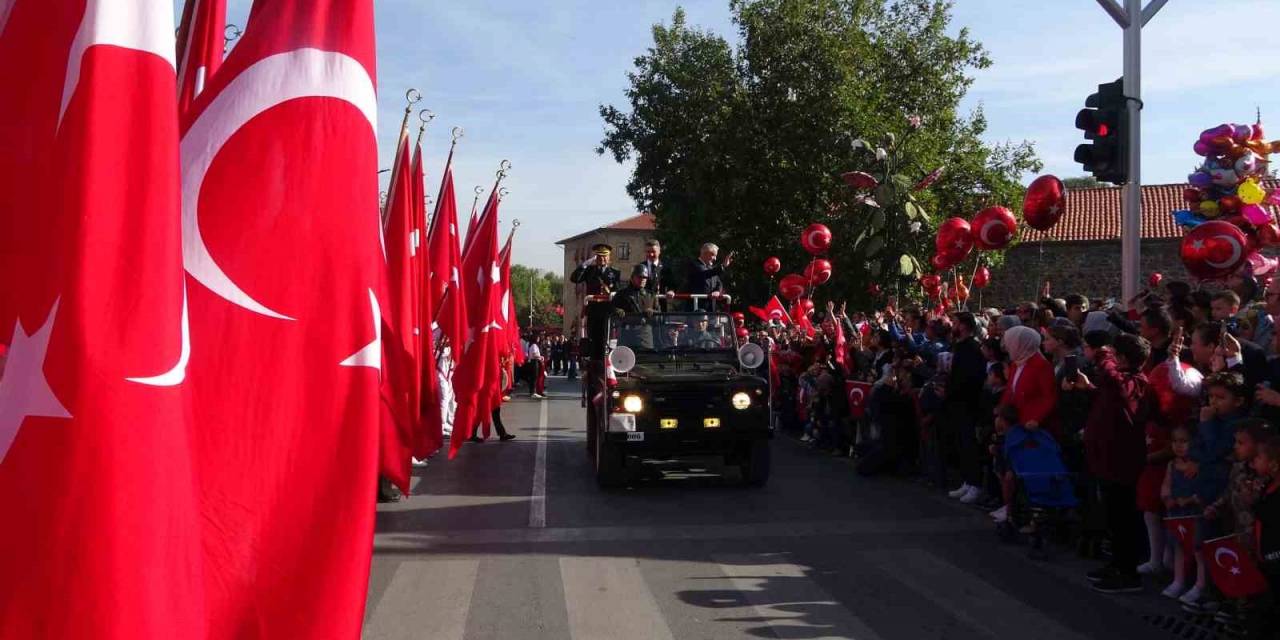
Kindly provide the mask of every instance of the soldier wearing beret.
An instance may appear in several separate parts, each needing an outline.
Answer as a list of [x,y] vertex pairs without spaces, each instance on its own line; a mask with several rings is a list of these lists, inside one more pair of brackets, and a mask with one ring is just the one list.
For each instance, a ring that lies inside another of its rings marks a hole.
[[656,296],[645,288],[649,275],[647,265],[642,263],[634,266],[628,286],[613,297],[614,314],[620,318],[621,327],[620,336],[620,344],[645,349],[654,349],[652,322],[657,309]]

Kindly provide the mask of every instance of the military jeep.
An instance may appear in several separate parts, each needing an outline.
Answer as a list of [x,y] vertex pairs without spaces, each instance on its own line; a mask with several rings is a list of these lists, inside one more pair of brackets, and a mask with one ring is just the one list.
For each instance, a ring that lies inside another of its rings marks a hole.
[[597,481],[605,487],[623,485],[643,472],[688,466],[708,468],[723,465],[739,467],[744,483],[758,487],[767,483],[770,471],[771,412],[764,364],[765,354],[757,344],[740,344],[733,318],[727,313],[688,311],[611,317],[608,322],[607,361],[609,382],[595,408],[605,414],[588,420],[589,439]]

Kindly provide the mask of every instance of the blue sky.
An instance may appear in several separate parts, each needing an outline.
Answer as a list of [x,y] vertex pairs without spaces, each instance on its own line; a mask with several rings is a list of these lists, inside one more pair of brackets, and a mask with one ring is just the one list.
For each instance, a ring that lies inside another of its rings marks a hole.
[[[731,37],[728,0],[461,0],[377,0],[380,105],[379,135],[384,167],[389,164],[402,114],[404,89],[416,86],[425,96],[421,104],[439,115],[427,133],[428,191],[434,196],[453,125],[467,130],[454,161],[461,216],[467,214],[474,185],[490,185],[500,159],[513,162],[502,218],[522,221],[516,240],[516,262],[559,270],[562,255],[554,241],[635,213],[624,189],[629,169],[593,152],[604,131],[596,109],[601,102],[623,106],[626,71],[651,42],[651,25],[668,20],[677,5],[685,7],[690,23]],[[1144,184],[1182,181],[1196,163],[1190,146],[1199,131],[1224,121],[1251,122],[1257,105],[1274,136],[1280,138],[1280,40],[1269,27],[1280,23],[1280,2],[1269,0],[1204,0],[1170,3],[1144,29]],[[1121,31],[1093,0],[956,0],[953,28],[966,27],[989,50],[995,65],[978,73],[965,107],[984,106],[990,123],[989,141],[1032,140],[1049,173],[1064,177],[1081,174],[1071,155],[1082,137],[1072,124],[1085,96],[1121,73]],[[242,25],[250,0],[229,0],[228,20]]]

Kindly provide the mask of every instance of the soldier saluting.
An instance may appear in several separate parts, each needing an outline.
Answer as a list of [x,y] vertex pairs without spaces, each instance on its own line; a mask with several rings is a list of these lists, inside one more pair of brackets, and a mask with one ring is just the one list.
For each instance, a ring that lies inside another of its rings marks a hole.
[[591,259],[578,266],[570,275],[570,279],[573,283],[585,285],[586,295],[607,295],[617,289],[621,279],[621,272],[609,266],[612,250],[611,245],[600,243],[593,246],[592,251],[594,255]]

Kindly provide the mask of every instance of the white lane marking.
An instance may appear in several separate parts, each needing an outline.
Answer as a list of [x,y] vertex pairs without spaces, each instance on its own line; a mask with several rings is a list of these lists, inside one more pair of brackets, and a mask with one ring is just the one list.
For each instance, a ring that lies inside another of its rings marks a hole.
[[422,638],[437,640],[459,640],[463,638],[479,566],[479,560],[444,560],[440,561],[407,561],[400,564],[370,619],[364,626],[362,637],[366,640],[418,640]]
[[574,640],[675,640],[640,570],[638,560],[630,558],[562,557],[559,561],[564,589],[570,636]]
[[544,400],[540,404],[535,460],[535,467],[533,477],[530,503],[529,528],[546,528],[546,459],[548,415],[548,401]]
[[716,616],[725,619],[741,619],[748,615],[752,621],[765,624],[776,638],[803,638],[817,640],[880,640],[880,636],[810,578],[806,567],[788,562],[788,554],[754,554],[750,555],[718,555],[712,556],[736,590],[742,593],[749,607],[719,609]]
[[920,549],[885,551],[861,554],[866,561],[971,627],[993,638],[1028,637],[1049,640],[1084,640],[1085,636],[1075,632],[1029,606],[1020,604],[1017,598],[934,554]]

